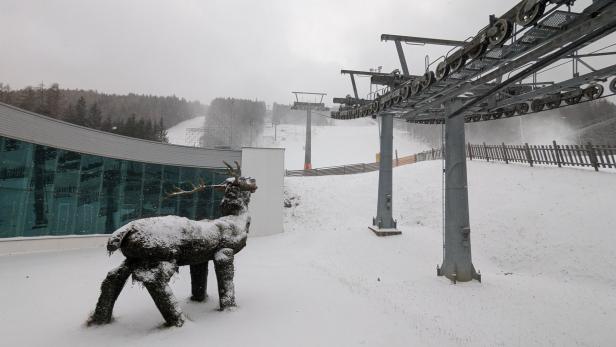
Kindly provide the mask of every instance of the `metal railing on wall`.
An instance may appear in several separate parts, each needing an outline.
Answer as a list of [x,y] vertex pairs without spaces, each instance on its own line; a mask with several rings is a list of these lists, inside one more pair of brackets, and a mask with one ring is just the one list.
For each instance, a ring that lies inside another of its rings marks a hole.
[[[594,145],[590,142],[585,145],[561,145],[554,141],[549,145],[530,145],[526,143],[522,145],[507,145],[503,143],[499,145],[475,144],[467,144],[466,154],[469,160],[482,160],[508,163],[512,162],[527,163],[532,167],[537,164],[544,165],[579,167],[591,167],[597,171],[601,168],[616,168],[616,145]],[[373,162],[318,168],[307,170],[287,170],[285,175],[290,177],[307,176],[342,175],[379,171],[379,162]],[[441,148],[437,148],[392,160],[392,167],[397,167],[423,161],[442,159],[443,154]]]
[[[364,163],[318,168],[307,170],[287,170],[285,175],[290,177],[307,176],[341,175],[343,175],[371,172],[379,170],[379,162],[374,162],[370,163]],[[432,160],[441,158],[440,149],[432,149],[430,150],[407,156],[396,158],[392,160],[392,167],[394,167],[411,164],[415,163],[419,161]]]

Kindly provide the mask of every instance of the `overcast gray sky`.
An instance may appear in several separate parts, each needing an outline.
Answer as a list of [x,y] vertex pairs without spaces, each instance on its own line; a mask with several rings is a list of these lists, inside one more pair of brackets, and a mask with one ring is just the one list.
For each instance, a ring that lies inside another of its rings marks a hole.
[[[3,33],[0,37],[0,82],[8,83],[14,88],[43,83],[59,82],[62,87],[92,89],[110,93],[140,93],[162,95],[173,94],[207,103],[219,95],[264,100],[268,103],[292,101],[291,90],[323,91],[332,96],[343,96],[351,92],[349,79],[338,74],[341,68],[367,69],[381,65],[386,72],[399,67],[393,43],[379,41],[380,33],[438,37],[464,40],[487,23],[489,13],[501,14],[518,2],[513,0],[382,0],[378,1],[330,0],[295,1],[207,0],[95,0],[0,0],[0,21]],[[406,45],[405,49],[411,70],[420,73],[424,68],[424,57],[427,52],[434,58],[444,53],[443,49]],[[368,92],[367,81],[362,81],[360,95]]]

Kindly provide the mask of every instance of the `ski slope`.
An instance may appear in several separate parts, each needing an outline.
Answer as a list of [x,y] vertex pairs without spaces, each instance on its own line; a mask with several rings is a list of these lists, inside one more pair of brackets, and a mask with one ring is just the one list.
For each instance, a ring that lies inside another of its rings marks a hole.
[[[376,121],[371,119],[359,119],[348,121],[333,121],[333,126],[312,126],[312,166],[315,168],[348,164],[376,162],[376,155],[379,151],[379,128]],[[280,124],[275,128],[271,126],[266,127],[261,137],[256,140],[254,146],[263,147],[285,148],[285,168],[291,170],[304,168],[305,125]],[[428,149],[425,145],[415,142],[407,132],[399,129],[394,129],[394,149],[400,157],[416,153]],[[197,117],[179,124],[168,130],[168,136],[171,143],[183,145],[192,145],[186,143],[185,132],[187,128],[202,127],[204,123],[204,117]]]
[[394,169],[394,214],[403,235],[378,239],[367,228],[375,212],[378,172],[346,176],[286,178],[286,193],[300,203],[285,211],[285,233],[249,239],[246,249],[236,256],[236,289],[238,308],[230,312],[218,312],[215,279],[211,271],[207,303],[189,302],[189,268],[182,268],[171,284],[188,319],[183,328],[162,328],[162,319],[144,288],[128,282],[116,305],[114,322],[107,326],[88,328],[82,326],[96,301],[100,284],[106,273],[123,259],[119,254],[108,257],[104,248],[0,257],[0,272],[3,276],[0,293],[0,332],[4,346],[120,345],[141,346],[495,346],[611,346],[616,339],[616,276],[613,270],[616,266],[616,214],[612,213],[616,195],[616,174],[608,172],[475,162],[469,162],[469,182],[473,260],[484,281],[454,284],[436,276],[436,265],[442,261],[441,162],[432,160]]
[[186,130],[190,128],[202,128],[205,123],[205,116],[200,116],[182,122],[177,124],[171,128],[167,129],[167,136],[170,144],[185,145],[194,145],[187,143],[186,138]]

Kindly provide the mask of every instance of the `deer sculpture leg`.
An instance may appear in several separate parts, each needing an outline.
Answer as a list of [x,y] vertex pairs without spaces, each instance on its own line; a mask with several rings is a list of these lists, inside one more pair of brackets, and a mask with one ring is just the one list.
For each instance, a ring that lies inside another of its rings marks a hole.
[[176,273],[178,268],[174,262],[160,262],[152,264],[144,264],[136,268],[133,272],[133,278],[139,281],[141,281],[151,296],[155,304],[165,320],[168,326],[175,326],[179,327],[183,325],[184,321],[181,309],[169,286],[169,282],[174,273]]
[[190,265],[191,285],[192,293],[191,300],[200,302],[204,301],[207,297],[207,287],[208,265],[208,261],[200,264]]
[[220,310],[224,310],[236,306],[235,299],[234,285],[233,281],[234,273],[234,266],[233,262],[234,258],[234,250],[226,248],[217,252],[214,256],[214,261],[215,269],[218,285],[218,289],[220,306]]
[[88,325],[99,324],[106,324],[111,322],[113,307],[126,282],[132,271],[131,265],[129,260],[125,260],[120,266],[108,272],[106,277],[101,286],[101,292],[95,310],[89,318],[87,323]]

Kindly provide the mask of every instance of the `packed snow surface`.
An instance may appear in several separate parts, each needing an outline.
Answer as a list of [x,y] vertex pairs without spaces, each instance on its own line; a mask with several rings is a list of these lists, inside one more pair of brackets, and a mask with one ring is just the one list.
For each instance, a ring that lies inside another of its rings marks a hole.
[[[369,118],[349,121],[337,121],[331,126],[312,126],[311,157],[312,167],[316,168],[361,163],[370,163],[376,161],[376,154],[380,151],[379,128],[376,121]],[[285,148],[285,168],[290,170],[303,169],[305,154],[305,125],[292,125],[285,124],[277,126],[275,140],[269,144],[265,142],[263,146],[281,147]],[[415,142],[407,131],[395,128],[394,133],[394,153],[397,151],[399,157],[413,154],[428,149],[425,145]],[[271,139],[268,135],[273,133],[273,129],[266,129],[265,139]]]
[[162,328],[163,320],[145,289],[128,282],[117,303],[112,324],[88,329],[83,324],[96,302],[100,284],[108,271],[123,259],[119,252],[108,258],[104,248],[0,257],[0,334],[4,346],[402,346],[611,346],[616,340],[616,250],[616,213],[616,174],[581,170],[469,162],[469,176],[473,261],[483,276],[483,282],[454,283],[436,276],[436,265],[442,261],[441,162],[433,160],[394,169],[394,214],[403,235],[378,239],[367,227],[375,213],[378,172],[348,176],[288,178],[284,184],[294,206],[285,210],[285,233],[249,239],[247,247],[236,256],[236,290],[238,309],[219,313],[214,274],[210,271],[207,303],[190,303],[189,268],[183,267],[170,284],[188,318],[183,328]]

